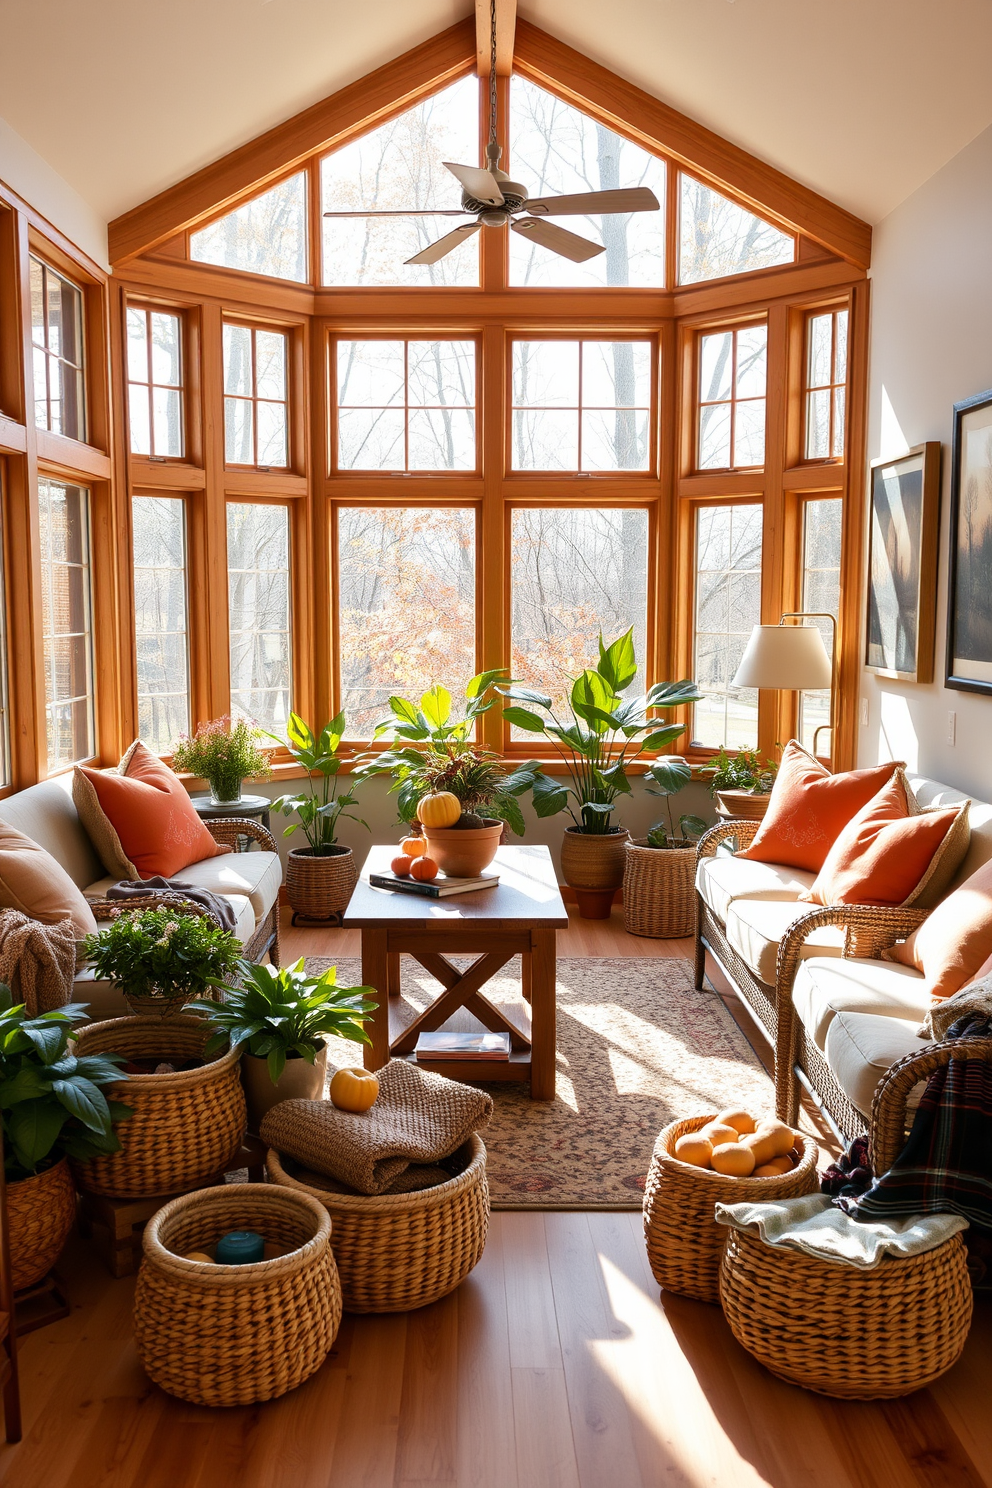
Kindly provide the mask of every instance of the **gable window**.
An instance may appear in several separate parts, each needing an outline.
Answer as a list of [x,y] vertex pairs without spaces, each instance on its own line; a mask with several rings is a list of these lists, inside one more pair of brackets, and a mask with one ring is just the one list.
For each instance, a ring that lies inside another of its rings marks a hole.
[[291,709],[292,681],[292,654],[290,546],[289,510],[282,504],[228,502],[227,511],[231,693],[231,710],[254,719],[264,729],[282,733]]
[[683,173],[680,177],[679,217],[679,284],[689,284],[794,262],[796,248],[795,239],[745,209],[730,199],[690,176]]
[[168,753],[179,734],[187,731],[190,724],[187,573],[185,503],[181,498],[140,496],[132,499],[138,722],[139,736],[158,754]]
[[86,488],[43,478],[38,482],[41,565],[42,634],[45,671],[48,770],[54,771],[95,755],[93,676],[89,493]]
[[757,745],[758,690],[733,688],[732,682],[754,625],[760,622],[763,509],[757,504],[700,505],[695,514],[695,582],[693,674],[703,698],[693,706],[693,741],[706,747],[751,748]]
[[130,446],[132,453],[158,458],[181,458],[184,452],[183,422],[182,321],[176,313],[131,306],[127,308],[127,351]]
[[304,283],[308,277],[307,250],[307,172],[299,172],[258,196],[242,204],[223,217],[190,235],[189,249],[192,260],[246,272]]
[[699,339],[699,410],[698,467],[701,471],[758,467],[764,463],[767,328],[764,323],[701,335]]
[[253,466],[259,469],[284,468],[288,466],[288,337],[286,333],[225,322],[223,331],[224,398],[225,412],[225,460],[228,465]]
[[82,290],[47,264],[32,256],[30,260],[30,276],[35,422],[37,427],[81,441],[86,439],[83,344],[84,340],[84,304]]
[[337,342],[336,366],[338,411],[336,465],[339,471],[475,471],[477,464],[475,428],[476,378],[476,346],[474,341],[352,340]]
[[841,459],[844,455],[848,311],[842,310],[814,313],[807,318],[806,327],[807,340],[805,418],[805,454],[807,459]]
[[512,466],[513,470],[595,472],[648,469],[651,463],[650,437],[652,389],[652,343],[648,341],[595,341],[549,340],[514,342],[512,380]]

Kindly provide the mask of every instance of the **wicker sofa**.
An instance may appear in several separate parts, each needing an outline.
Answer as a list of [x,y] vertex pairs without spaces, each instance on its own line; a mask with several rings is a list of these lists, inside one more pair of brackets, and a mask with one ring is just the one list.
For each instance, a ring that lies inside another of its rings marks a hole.
[[[753,862],[732,855],[752,841],[759,823],[729,822],[714,827],[700,841],[697,852],[697,901],[696,988],[703,989],[706,950],[712,953],[775,1052],[777,1109],[782,1120],[796,1121],[801,1090],[806,1088],[841,1135],[848,1139],[867,1130],[875,1090],[886,1071],[901,1059],[927,1049],[917,1033],[930,1004],[923,976],[912,968],[881,959],[883,951],[921,924],[928,911],[857,906],[813,906],[799,901],[799,895],[812,884],[814,874],[780,865]],[[970,812],[971,837],[968,852],[950,888],[955,888],[992,857],[992,804],[973,800]],[[922,806],[951,806],[967,799],[958,791],[930,778],[910,775],[908,781]]]

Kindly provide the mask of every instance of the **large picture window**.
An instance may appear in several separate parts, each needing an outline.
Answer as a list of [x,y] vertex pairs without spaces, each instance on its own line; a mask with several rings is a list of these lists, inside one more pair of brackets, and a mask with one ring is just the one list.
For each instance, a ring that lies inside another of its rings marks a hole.
[[751,748],[757,745],[758,703],[757,690],[733,688],[732,682],[754,625],[760,623],[763,510],[758,504],[700,506],[695,517],[694,677],[704,698],[694,705],[693,741],[706,747]]
[[31,256],[30,277],[35,423],[40,428],[81,441],[86,439],[83,345],[84,341],[84,304],[82,291],[48,264]]
[[167,754],[180,733],[187,731],[190,725],[187,576],[185,502],[179,497],[135,497],[132,502],[138,718],[138,732],[147,745],[160,754]]
[[648,341],[598,341],[546,340],[513,342],[512,395],[512,466],[514,470],[599,472],[648,469],[651,462],[652,343]]
[[45,672],[48,770],[54,771],[93,756],[96,748],[94,721],[89,491],[82,487],[43,478],[39,480],[39,530],[41,561],[42,632]]
[[337,409],[336,467],[342,471],[474,471],[476,467],[476,346],[473,340],[384,340],[339,340],[336,357]]
[[268,730],[283,734],[292,704],[292,655],[290,538],[289,512],[284,505],[228,502],[227,511],[231,711],[248,716]]

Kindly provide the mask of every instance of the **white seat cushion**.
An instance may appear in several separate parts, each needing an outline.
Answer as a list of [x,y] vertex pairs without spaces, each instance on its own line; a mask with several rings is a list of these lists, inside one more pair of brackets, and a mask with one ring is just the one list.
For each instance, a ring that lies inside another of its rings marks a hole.
[[[837,1012],[827,1030],[825,1054],[832,1073],[850,1101],[866,1117],[870,1115],[875,1090],[884,1073],[898,1060],[906,1055],[923,1053],[928,1043],[917,1036],[918,1022],[896,1016],[859,1012]],[[922,1081],[914,1088],[908,1100],[908,1109],[915,1110],[926,1082]]]
[[[190,865],[176,875],[177,880],[229,897],[248,897],[254,912],[256,926],[263,920],[277,900],[282,880],[281,860],[276,852],[229,853]],[[112,877],[105,877],[90,885],[85,892],[89,898],[102,897],[115,881]]]
[[888,1017],[908,1021],[917,1029],[928,1012],[931,1002],[923,975],[912,968],[880,960],[864,959],[828,959],[819,957],[805,961],[797,972],[793,994],[794,1007],[808,1034],[821,1050],[825,1050],[831,1022],[839,1012]]
[[815,874],[786,866],[753,861],[730,854],[719,854],[701,859],[697,871],[696,886],[704,902],[721,921],[726,919],[730,905],[739,898],[796,901],[803,892],[811,887],[815,879]]
[[[816,907],[796,901],[742,898],[734,900],[727,913],[726,934],[729,942],[760,980],[770,987],[775,985],[779,942],[794,922]],[[803,945],[801,956],[841,956],[843,948],[843,931],[838,927],[826,927],[813,933]]]

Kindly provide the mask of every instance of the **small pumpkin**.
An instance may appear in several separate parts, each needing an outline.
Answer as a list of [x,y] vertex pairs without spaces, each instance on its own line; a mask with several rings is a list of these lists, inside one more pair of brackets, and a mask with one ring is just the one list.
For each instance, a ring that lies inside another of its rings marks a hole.
[[337,1070],[331,1079],[329,1092],[331,1101],[336,1108],[354,1113],[361,1113],[371,1108],[379,1095],[379,1082],[375,1074],[360,1067],[346,1067]]
[[461,804],[453,793],[441,791],[429,794],[423,797],[417,807],[418,818],[426,827],[443,829],[455,825],[462,813]]
[[426,850],[426,842],[424,838],[420,836],[409,836],[404,838],[400,845],[401,853],[412,859],[423,855]]
[[393,874],[397,877],[402,878],[409,877],[414,860],[413,858],[405,854],[400,854],[391,860],[390,867]]
[[428,882],[437,877],[439,870],[437,861],[425,855],[413,860],[410,871],[411,877],[417,881]]

